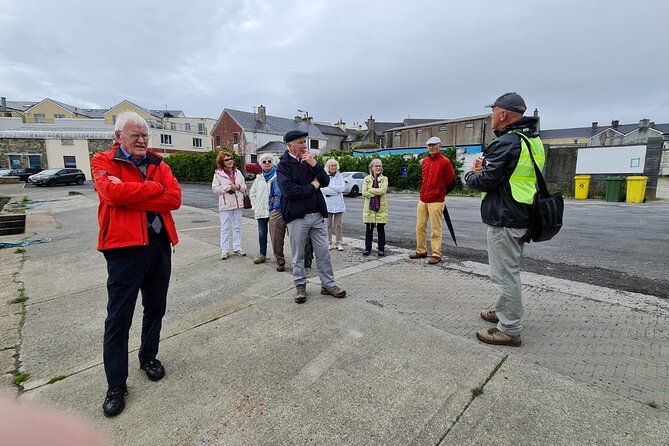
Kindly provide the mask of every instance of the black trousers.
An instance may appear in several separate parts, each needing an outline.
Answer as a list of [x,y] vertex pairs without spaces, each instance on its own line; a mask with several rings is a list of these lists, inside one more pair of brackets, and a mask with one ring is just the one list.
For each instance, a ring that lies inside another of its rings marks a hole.
[[164,230],[158,235],[149,230],[149,246],[138,246],[114,249],[104,251],[108,273],[107,289],[108,294],[107,316],[105,323],[103,350],[104,366],[109,387],[125,384],[128,376],[128,346],[129,332],[138,295],[140,289],[142,294],[143,316],[139,357],[140,365],[157,357],[162,320],[166,310],[167,295],[171,271],[171,247]]
[[385,224],[379,223],[380,224],[370,223],[366,223],[365,247],[365,251],[371,252],[372,246],[374,228],[377,227],[378,237],[378,244],[377,251],[384,251],[385,247]]

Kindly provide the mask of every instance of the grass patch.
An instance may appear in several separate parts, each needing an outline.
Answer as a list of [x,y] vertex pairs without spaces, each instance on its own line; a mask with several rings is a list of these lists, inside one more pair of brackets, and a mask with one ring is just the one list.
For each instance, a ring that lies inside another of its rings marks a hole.
[[472,391],[472,399],[473,399],[479,396],[483,393],[483,389],[481,385],[480,387],[473,388]]
[[22,383],[26,381],[30,378],[30,374],[29,374],[22,372],[18,372],[16,373],[15,373],[13,378],[12,380],[12,384],[16,386],[21,386]]
[[65,379],[67,377],[64,375],[60,375],[55,377],[54,377],[49,380],[47,384],[52,384],[61,380]]
[[26,252],[27,251],[23,248],[18,248],[13,252],[16,254],[22,254]]
[[21,296],[17,298],[11,300],[10,303],[13,304],[23,303],[27,301],[27,297],[25,296]]
[[10,198],[8,197],[0,197],[0,211],[2,211],[2,210],[7,203],[9,202]]
[[76,191],[69,191],[68,194],[68,196],[79,195],[84,195],[80,192]]

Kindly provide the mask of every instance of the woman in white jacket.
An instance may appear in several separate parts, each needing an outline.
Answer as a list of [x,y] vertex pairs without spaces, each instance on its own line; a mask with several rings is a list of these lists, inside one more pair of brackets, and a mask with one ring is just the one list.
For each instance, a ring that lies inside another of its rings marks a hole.
[[240,256],[246,256],[245,252],[241,249],[241,223],[242,211],[244,207],[244,193],[246,190],[246,186],[243,175],[235,166],[234,158],[231,152],[224,150],[217,155],[217,168],[214,174],[212,182],[212,189],[214,193],[218,194],[219,200],[219,213],[221,225],[220,236],[221,260],[226,260],[229,256],[229,235],[231,227],[233,234],[233,254]]
[[332,235],[335,234],[337,250],[342,251],[344,250],[342,243],[342,225],[343,215],[346,211],[343,194],[345,187],[343,176],[339,171],[339,163],[334,159],[329,159],[325,165],[325,170],[330,176],[330,182],[328,186],[320,189],[325,198],[328,212],[328,226],[329,250],[332,245]]
[[276,174],[276,170],[274,166],[273,157],[271,154],[263,154],[258,158],[262,171],[256,177],[250,189],[249,194],[254,216],[258,223],[259,243],[259,254],[254,260],[255,265],[266,262],[267,246],[267,240],[269,217],[269,204],[268,206],[270,184],[275,178]]

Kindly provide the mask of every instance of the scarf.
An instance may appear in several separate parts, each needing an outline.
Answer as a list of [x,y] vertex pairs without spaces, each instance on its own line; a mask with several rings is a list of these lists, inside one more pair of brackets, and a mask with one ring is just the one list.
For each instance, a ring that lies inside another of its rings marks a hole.
[[270,180],[275,174],[276,172],[276,168],[273,166],[268,172],[262,171],[263,176],[266,182]]
[[[373,196],[370,200],[369,209],[375,212],[378,212],[380,208],[380,199],[381,197],[377,195],[378,196]],[[374,189],[379,187],[378,178],[377,176],[373,175],[372,174],[373,181],[373,185]]]

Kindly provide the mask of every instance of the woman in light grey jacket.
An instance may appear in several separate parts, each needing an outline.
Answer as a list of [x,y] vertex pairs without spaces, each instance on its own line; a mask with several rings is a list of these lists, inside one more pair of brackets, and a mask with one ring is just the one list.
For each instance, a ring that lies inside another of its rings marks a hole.
[[272,155],[266,153],[259,156],[258,161],[260,163],[262,170],[256,177],[250,189],[249,194],[254,216],[258,223],[259,243],[259,254],[254,260],[255,265],[266,262],[267,246],[267,240],[269,217],[269,194],[270,182],[275,178],[276,174]]
[[221,260],[226,260],[229,256],[229,235],[231,227],[233,234],[233,254],[240,256],[246,256],[245,252],[241,249],[241,223],[242,211],[244,207],[244,193],[246,190],[246,186],[243,175],[235,166],[234,158],[231,152],[224,150],[219,153],[217,157],[217,168],[214,174],[212,182],[212,190],[219,196],[219,214],[221,225],[220,238],[221,256]]
[[345,187],[343,176],[339,171],[339,163],[334,159],[329,159],[326,163],[324,169],[330,176],[330,182],[328,186],[320,189],[325,198],[328,212],[328,226],[329,250],[332,245],[332,235],[335,234],[337,250],[343,251],[342,238],[342,225],[343,215],[346,211],[343,194]]

